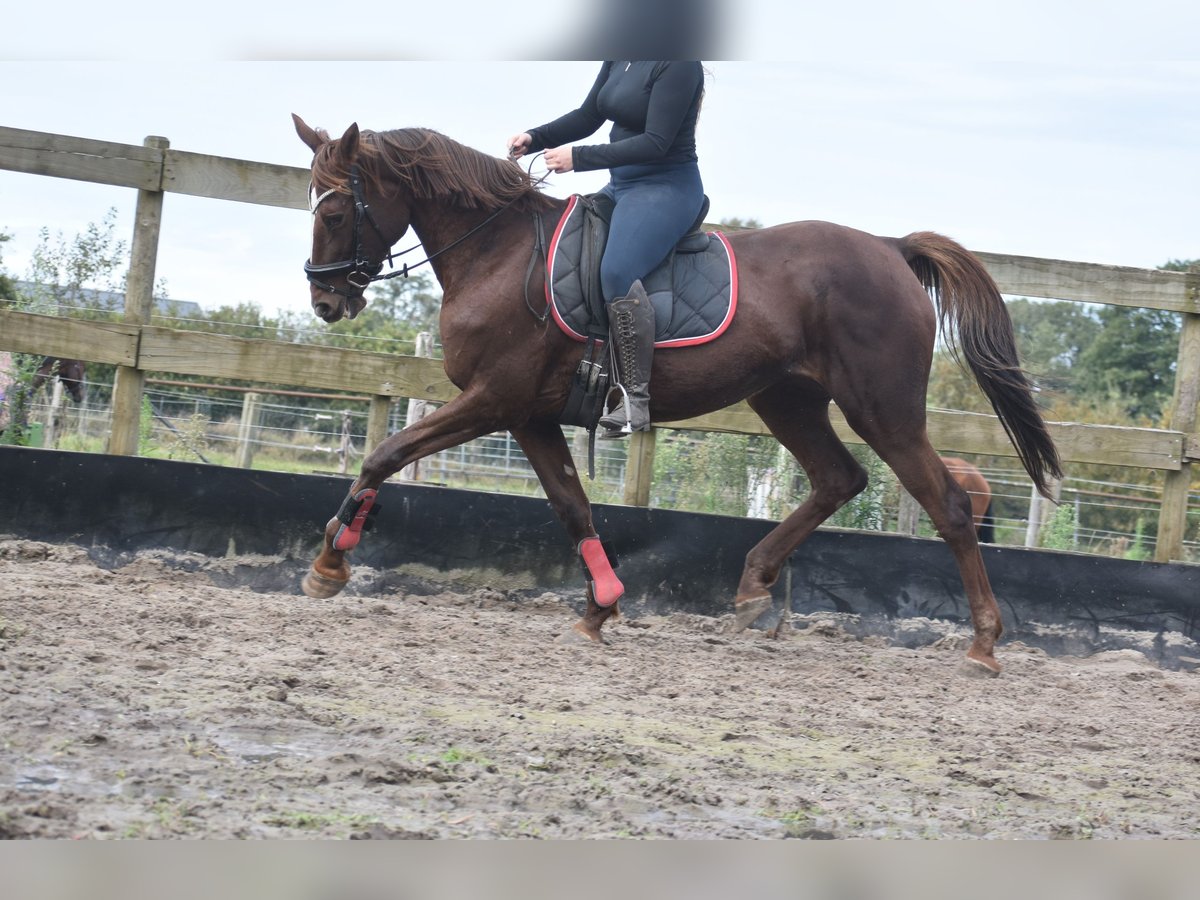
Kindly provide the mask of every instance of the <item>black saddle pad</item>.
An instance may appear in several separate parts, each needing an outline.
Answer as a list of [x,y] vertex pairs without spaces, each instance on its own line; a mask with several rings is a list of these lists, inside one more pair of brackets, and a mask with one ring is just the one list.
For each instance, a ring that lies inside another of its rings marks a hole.
[[[689,234],[669,257],[642,282],[656,312],[656,347],[681,347],[701,344],[715,339],[727,329],[737,308],[737,267],[733,251],[722,232]],[[603,299],[600,295],[598,270],[607,231],[605,222],[596,220],[585,197],[573,196],[556,228],[548,251],[547,296],[555,321],[566,334],[582,343],[590,333],[607,334]]]

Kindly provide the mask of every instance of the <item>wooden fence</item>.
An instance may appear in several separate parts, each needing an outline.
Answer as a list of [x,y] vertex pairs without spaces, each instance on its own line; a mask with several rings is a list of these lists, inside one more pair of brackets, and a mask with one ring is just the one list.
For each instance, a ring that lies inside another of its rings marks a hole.
[[[135,454],[142,394],[147,372],[230,378],[247,382],[363,394],[371,397],[367,442],[371,447],[386,435],[388,409],[395,398],[445,402],[456,394],[437,360],[181,331],[149,325],[163,196],[171,192],[306,211],[309,174],[306,169],[189,153],[171,149],[166,138],[149,137],[139,146],[0,127],[0,168],[37,175],[62,177],[137,189],[138,196],[123,323],[101,323],[0,310],[0,350],[59,355],[118,366],[109,453]],[[1200,461],[1197,415],[1200,404],[1200,275],[984,253],[978,253],[1005,294],[1168,310],[1183,317],[1170,429],[1149,429],[1051,422],[1050,428],[1064,461],[1152,469],[1165,473],[1156,551],[1157,560],[1181,559],[1187,520],[1187,496],[1194,464]],[[941,451],[1008,457],[1016,455],[994,415],[930,410],[928,427],[932,442]],[[716,413],[668,425],[672,428],[765,435],[769,432],[743,402]],[[632,436],[625,502],[647,505],[655,441],[653,431]],[[862,443],[834,409],[835,428],[844,440]]]

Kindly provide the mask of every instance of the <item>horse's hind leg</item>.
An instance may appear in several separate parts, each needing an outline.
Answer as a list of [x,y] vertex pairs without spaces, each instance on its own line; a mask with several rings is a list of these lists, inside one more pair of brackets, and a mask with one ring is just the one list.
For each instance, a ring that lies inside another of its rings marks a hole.
[[602,643],[601,627],[608,618],[618,613],[618,604],[623,588],[610,566],[593,525],[590,504],[581,483],[561,427],[554,421],[537,420],[511,430],[537,475],[557,516],[580,555],[588,576],[587,591],[587,612],[563,638],[568,640],[575,638]]
[[966,658],[978,666],[981,673],[998,674],[1000,667],[994,656],[994,647],[1003,630],[1000,611],[993,594],[983,561],[975,528],[970,498],[949,472],[926,437],[923,410],[919,419],[905,427],[883,422],[887,415],[850,423],[892,469],[906,489],[925,509],[936,529],[954,554],[969,603],[975,636]]
[[812,382],[778,384],[750,398],[748,402],[780,442],[796,457],[808,476],[812,490],[805,501],[754,547],[748,553],[736,596],[734,630],[743,630],[771,607],[770,589],[777,579],[788,556],[826,519],[865,488],[868,476],[834,432],[828,416],[829,396]]

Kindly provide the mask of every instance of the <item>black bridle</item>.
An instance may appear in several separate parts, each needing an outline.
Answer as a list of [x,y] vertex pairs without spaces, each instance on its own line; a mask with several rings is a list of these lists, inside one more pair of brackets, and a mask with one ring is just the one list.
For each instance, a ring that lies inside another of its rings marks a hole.
[[[322,290],[351,299],[362,294],[372,281],[377,279],[383,267],[382,263],[374,263],[367,259],[363,243],[363,222],[369,223],[385,247],[391,247],[376,222],[364,197],[360,170],[356,164],[350,168],[350,183],[354,204],[353,234],[354,258],[315,266],[310,259],[305,262],[304,268],[308,281]],[[346,282],[356,290],[356,294],[337,287],[317,277],[340,274],[345,273]],[[312,205],[312,213],[315,218],[320,203],[337,190],[331,188],[316,198]],[[388,263],[393,258],[389,254]]]
[[[363,222],[369,224],[384,246],[390,250],[391,244],[384,236],[365,200],[361,173],[358,165],[351,165],[349,178],[354,207],[352,242],[354,246],[354,258],[315,266],[310,259],[305,262],[304,269],[309,282],[320,289],[350,299],[361,297],[366,288],[373,282],[398,277],[407,277],[410,270],[431,261],[469,238],[490,223],[517,201],[521,196],[514,197],[460,237],[415,264],[404,263],[399,270],[381,274],[384,265],[393,266],[393,261],[419,248],[419,244],[398,253],[388,253],[382,261],[377,263],[368,259],[363,244]],[[341,274],[345,272],[345,280],[355,291],[341,289],[317,277]],[[320,202],[337,191],[335,187],[319,195],[312,203],[311,210],[315,218]],[[540,233],[540,215],[537,224]]]

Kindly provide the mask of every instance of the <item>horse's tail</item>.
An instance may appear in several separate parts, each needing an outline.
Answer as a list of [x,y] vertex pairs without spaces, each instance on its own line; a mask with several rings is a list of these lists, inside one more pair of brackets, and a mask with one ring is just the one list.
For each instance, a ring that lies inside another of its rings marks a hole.
[[989,501],[988,505],[982,517],[977,532],[977,536],[980,543],[995,543],[994,534],[994,529],[993,502]]
[[[1036,488],[1049,498],[1047,476],[1062,477],[1059,456],[1035,401],[1033,385],[1019,363],[1012,323],[997,285],[978,258],[954,240],[932,232],[917,232],[899,240],[899,247],[907,263],[936,302],[940,325],[956,358],[970,370],[990,402]],[[951,319],[957,331],[946,326]]]

